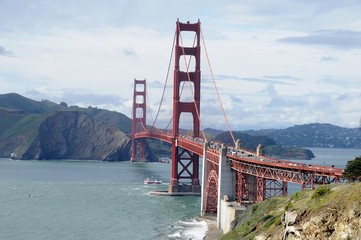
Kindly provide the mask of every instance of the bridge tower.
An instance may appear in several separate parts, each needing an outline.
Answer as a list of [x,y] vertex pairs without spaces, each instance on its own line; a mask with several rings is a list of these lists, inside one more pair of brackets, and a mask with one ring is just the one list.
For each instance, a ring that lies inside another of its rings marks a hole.
[[146,162],[146,145],[145,138],[137,139],[134,138],[134,134],[138,132],[146,131],[146,79],[142,80],[138,80],[134,79],[134,92],[133,97],[132,120],[132,132],[131,161],[134,162]]
[[[199,176],[199,156],[191,152],[177,146],[176,138],[179,134],[179,129],[180,117],[182,113],[191,113],[193,120],[193,137],[199,137],[200,125],[199,115],[200,109],[200,80],[201,75],[200,66],[200,20],[196,23],[181,23],[177,19],[176,28],[175,61],[174,73],[173,106],[173,125],[172,134],[173,138],[172,147],[172,165],[171,180],[169,186],[168,192],[189,192],[200,193]],[[181,101],[180,96],[182,91],[180,86],[183,81],[189,81],[193,83],[192,85],[193,101],[189,102]],[[180,43],[182,31],[194,32],[196,37],[195,46],[181,46]],[[187,56],[195,59],[195,72],[189,72],[189,68],[185,71],[180,71],[180,61],[187,57]]]

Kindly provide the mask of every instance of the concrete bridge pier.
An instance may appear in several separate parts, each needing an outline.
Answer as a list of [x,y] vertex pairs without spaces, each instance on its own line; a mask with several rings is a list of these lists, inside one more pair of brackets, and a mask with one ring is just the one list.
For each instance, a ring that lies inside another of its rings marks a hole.
[[226,158],[227,149],[223,144],[220,150],[219,160],[218,185],[217,220],[217,227],[223,229],[224,224],[228,224],[228,220],[226,214],[222,214],[222,212],[227,206],[222,203],[222,199],[229,201],[234,201],[235,197],[234,195],[235,183],[235,176],[232,172],[231,167],[231,161]]

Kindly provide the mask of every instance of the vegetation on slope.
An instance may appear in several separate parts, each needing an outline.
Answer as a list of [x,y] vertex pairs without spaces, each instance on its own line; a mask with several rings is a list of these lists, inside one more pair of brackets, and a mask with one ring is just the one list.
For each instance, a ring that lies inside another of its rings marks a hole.
[[309,160],[315,157],[312,151],[311,150],[297,147],[285,147],[278,145],[270,145],[272,146],[268,146],[264,147],[264,151],[263,154],[267,156],[284,159],[309,159]]
[[[352,237],[360,236],[361,223],[360,219],[361,215],[361,183],[353,183],[349,184],[321,186],[314,190],[307,190],[295,193],[289,197],[273,197],[261,203],[251,205],[244,213],[237,217],[234,223],[235,227],[233,230],[221,237],[222,240],[245,239],[253,239],[257,236],[261,239],[282,239],[282,237],[287,237],[284,239],[339,239],[340,235],[349,237],[344,239],[353,239]],[[300,232],[300,237],[290,233],[285,235],[284,214],[294,212],[297,216],[294,224],[295,228]]]

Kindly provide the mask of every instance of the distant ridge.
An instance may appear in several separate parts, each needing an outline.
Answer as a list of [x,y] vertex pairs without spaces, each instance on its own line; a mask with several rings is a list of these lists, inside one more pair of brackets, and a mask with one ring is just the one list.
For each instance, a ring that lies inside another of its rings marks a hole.
[[44,100],[40,102],[27,98],[16,93],[9,93],[7,94],[0,94],[0,107],[1,107],[14,110],[20,110],[24,112],[29,114],[32,113],[39,113],[50,112],[48,111],[59,109],[60,107],[58,104],[51,102],[47,100]]
[[284,146],[311,147],[334,148],[354,148],[361,149],[361,128],[347,128],[341,127],[326,123],[311,123],[309,124],[297,125],[284,129],[274,129],[252,130],[244,131],[247,133],[256,136],[264,135],[269,137],[273,139],[280,144]]

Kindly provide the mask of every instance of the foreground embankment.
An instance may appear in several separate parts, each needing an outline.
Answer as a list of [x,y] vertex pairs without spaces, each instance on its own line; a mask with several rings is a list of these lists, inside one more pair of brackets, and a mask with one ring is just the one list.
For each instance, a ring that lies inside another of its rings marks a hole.
[[[316,240],[333,239],[361,239],[361,183],[353,183],[336,185],[321,186],[314,190],[307,190],[295,193],[288,197],[274,197],[264,202],[252,205],[241,215],[234,222],[234,227],[232,231],[218,238],[204,238],[207,239],[220,239],[224,240],[243,239],[272,240],[277,239],[312,239]],[[208,231],[211,233],[211,226]]]

